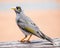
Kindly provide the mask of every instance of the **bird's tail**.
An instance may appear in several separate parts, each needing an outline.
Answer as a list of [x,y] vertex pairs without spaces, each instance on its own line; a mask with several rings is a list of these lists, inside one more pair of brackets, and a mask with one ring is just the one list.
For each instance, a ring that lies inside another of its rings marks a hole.
[[53,41],[53,39],[47,36],[40,31],[41,35],[40,35],[42,39],[46,39],[48,41],[52,43]]

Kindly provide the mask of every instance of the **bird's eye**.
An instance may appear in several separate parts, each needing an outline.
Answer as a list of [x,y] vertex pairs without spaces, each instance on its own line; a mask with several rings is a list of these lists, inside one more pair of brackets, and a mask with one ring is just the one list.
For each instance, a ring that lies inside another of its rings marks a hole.
[[20,9],[16,9],[19,11],[20,11]]
[[15,8],[20,9],[20,7],[17,7]]
[[20,11],[20,7],[16,7],[17,10]]
[[21,7],[18,6],[16,7],[17,11],[21,11]]

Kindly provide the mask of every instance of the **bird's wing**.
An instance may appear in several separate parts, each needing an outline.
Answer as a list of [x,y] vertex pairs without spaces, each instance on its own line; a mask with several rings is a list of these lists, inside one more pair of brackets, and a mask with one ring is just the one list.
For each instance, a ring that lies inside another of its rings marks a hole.
[[26,21],[29,25],[30,26],[36,30],[39,30],[39,27],[28,17],[26,17]]
[[31,24],[30,26],[30,24],[27,20],[21,19],[20,19],[16,22],[18,22],[18,26],[20,26],[20,28],[28,32],[33,33],[35,32],[35,30]]
[[24,30],[28,32],[32,33],[37,36],[39,35],[40,36],[41,35],[40,31],[38,27],[30,18],[26,16],[26,18],[25,16],[22,20],[21,18],[20,21],[19,26]]
[[47,40],[51,42],[52,42],[52,39],[41,32],[34,22],[29,18],[26,17],[25,19],[21,19],[19,22],[19,26],[22,27],[20,28],[27,32],[31,33],[40,38],[46,39]]

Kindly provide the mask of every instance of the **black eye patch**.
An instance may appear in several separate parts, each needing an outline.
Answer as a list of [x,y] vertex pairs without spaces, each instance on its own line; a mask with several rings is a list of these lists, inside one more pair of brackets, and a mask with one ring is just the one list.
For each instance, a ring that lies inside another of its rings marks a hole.
[[17,7],[15,8],[20,9],[20,7]]

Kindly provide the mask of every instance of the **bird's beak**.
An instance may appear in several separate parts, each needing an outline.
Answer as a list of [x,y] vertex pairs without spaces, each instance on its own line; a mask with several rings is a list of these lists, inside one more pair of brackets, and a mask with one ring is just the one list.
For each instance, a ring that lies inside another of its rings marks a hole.
[[16,10],[16,8],[12,8],[10,9]]

